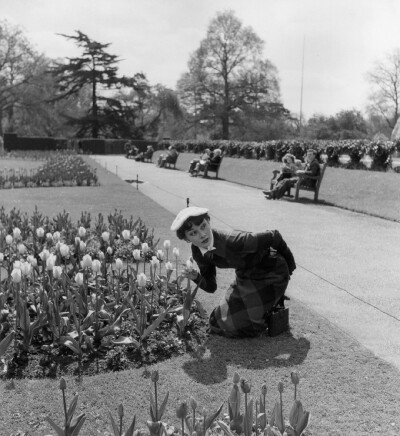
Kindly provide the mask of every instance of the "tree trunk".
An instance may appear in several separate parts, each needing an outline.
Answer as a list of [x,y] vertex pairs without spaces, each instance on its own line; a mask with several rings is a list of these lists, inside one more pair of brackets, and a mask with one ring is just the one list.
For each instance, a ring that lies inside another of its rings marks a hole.
[[93,59],[93,69],[92,90],[92,118],[93,116],[92,125],[92,138],[98,138],[98,130],[99,132],[98,123],[98,114],[97,99],[96,90],[95,63]]
[[226,110],[222,115],[221,117],[222,127],[222,139],[227,140],[229,139],[229,114]]

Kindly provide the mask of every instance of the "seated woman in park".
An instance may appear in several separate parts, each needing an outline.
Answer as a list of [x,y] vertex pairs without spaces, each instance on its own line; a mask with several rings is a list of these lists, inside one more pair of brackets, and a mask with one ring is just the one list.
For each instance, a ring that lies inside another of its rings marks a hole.
[[[301,175],[319,176],[320,172],[320,166],[316,156],[316,151],[312,149],[308,149],[305,158],[306,163],[305,164],[304,169],[296,169],[295,160],[293,155],[293,162],[289,165],[292,165],[294,170],[293,172],[282,173],[278,178],[279,180],[271,190],[262,191],[264,195],[267,199],[278,199],[282,198],[285,192],[296,184]],[[304,179],[300,181],[301,185],[306,185],[310,187],[315,187],[316,183],[315,179],[304,178]]]
[[139,161],[143,162],[146,159],[150,159],[151,161],[154,151],[153,147],[150,145],[148,145],[146,150],[147,151],[138,153],[135,157],[135,161]]
[[188,172],[192,175],[198,163],[202,162],[204,164],[212,155],[212,151],[211,153],[210,149],[206,148],[204,151],[204,152],[199,158],[191,160],[190,163]]
[[[297,181],[296,172],[298,168],[295,162],[296,160],[294,155],[287,153],[282,157],[282,163],[279,174],[272,182],[274,187],[268,191],[262,191],[267,198],[280,198],[288,188],[292,187]],[[283,187],[285,187],[285,191],[281,192]]]
[[193,176],[198,177],[196,176],[200,173],[199,172],[203,171],[203,176],[205,179],[208,175],[208,171],[211,166],[220,164],[222,157],[222,151],[219,149],[215,149],[210,158],[203,162],[201,161],[197,163],[192,175]]
[[162,154],[159,157],[158,161],[157,166],[161,167],[165,167],[166,162],[167,163],[175,163],[178,155],[178,153],[175,147],[171,145],[168,149],[167,153],[166,155]]
[[198,268],[185,267],[182,276],[190,279],[206,292],[213,293],[217,290],[216,268],[231,268],[235,270],[235,279],[226,292],[221,301],[211,313],[209,321],[210,331],[230,337],[245,336],[254,336],[266,330],[266,319],[274,307],[283,300],[291,275],[296,267],[295,261],[291,251],[277,230],[267,230],[263,232],[255,233],[235,230],[231,231],[220,231],[211,227],[208,209],[196,207],[187,207],[179,212],[171,226],[171,230],[176,232],[178,238],[191,243],[192,260],[196,262]]
[[126,154],[126,156],[127,158],[136,157],[139,151],[139,149],[134,145],[129,142],[130,143],[125,144]]

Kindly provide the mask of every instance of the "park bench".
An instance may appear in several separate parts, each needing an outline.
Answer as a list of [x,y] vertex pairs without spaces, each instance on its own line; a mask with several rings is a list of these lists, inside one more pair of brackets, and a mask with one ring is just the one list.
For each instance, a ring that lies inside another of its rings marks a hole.
[[144,153],[143,158],[143,162],[152,163],[153,153],[153,151],[148,151]]
[[178,152],[174,158],[168,157],[166,161],[165,162],[165,167],[167,168],[171,168],[176,169],[176,164],[179,154]]
[[219,163],[209,163],[208,166],[207,173],[212,172],[216,173],[215,174],[215,178],[218,179],[218,175],[219,171],[223,158],[222,156],[221,159]]
[[[319,191],[327,164],[328,163],[320,164],[320,176],[299,175],[299,179],[293,186],[295,193],[294,197],[295,201],[298,201],[299,195],[299,190],[304,190],[314,192],[314,201],[317,202],[318,200]],[[306,179],[312,179],[317,180],[315,187],[305,186],[300,183]],[[270,183],[270,189],[272,190],[274,186],[276,180],[280,172],[279,170],[273,170],[273,176]],[[285,196],[292,198],[290,186],[285,193]]]
[[[303,174],[299,175],[299,179],[294,186],[295,192],[295,201],[297,201],[299,197],[299,192],[300,190],[304,190],[312,192],[314,192],[314,202],[317,202],[318,200],[319,191],[322,181],[327,164],[328,163],[322,163],[324,164],[320,164],[320,175],[318,176],[313,176],[305,175]],[[316,182],[315,187],[311,187],[303,185],[302,186],[302,181],[307,180],[305,179],[316,180]]]

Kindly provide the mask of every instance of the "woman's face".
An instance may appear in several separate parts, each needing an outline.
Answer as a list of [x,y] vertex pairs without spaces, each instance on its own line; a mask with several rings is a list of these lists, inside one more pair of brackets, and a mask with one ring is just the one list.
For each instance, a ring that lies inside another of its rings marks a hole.
[[192,228],[185,232],[185,236],[186,240],[197,246],[197,247],[208,248],[212,240],[212,235],[211,228],[210,224],[208,220],[205,219],[198,225],[193,224]]

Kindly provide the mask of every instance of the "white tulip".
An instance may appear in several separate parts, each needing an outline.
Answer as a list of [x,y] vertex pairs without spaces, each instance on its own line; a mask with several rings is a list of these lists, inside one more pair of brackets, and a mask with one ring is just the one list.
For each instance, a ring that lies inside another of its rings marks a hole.
[[142,246],[142,250],[145,255],[149,250],[149,247],[147,243],[143,243]]
[[22,278],[21,271],[20,269],[13,269],[13,271],[11,273],[11,277],[13,282],[16,283],[20,283]]
[[82,268],[91,268],[92,266],[92,259],[90,255],[88,254],[87,254],[83,256],[82,261]]
[[80,228],[79,226],[78,233],[81,238],[83,238],[86,234],[86,230],[85,228],[81,226]]
[[111,247],[108,247],[107,249],[107,253],[110,255],[112,255],[113,251]]
[[69,254],[69,246],[67,244],[61,243],[59,249],[60,249],[60,253],[63,257],[67,257]]
[[53,272],[53,277],[57,279],[61,277],[62,273],[62,268],[63,267],[54,265],[52,270]]
[[13,268],[16,269],[21,269],[21,261],[18,261],[18,260],[13,263]]
[[53,236],[50,232],[46,234],[46,238],[49,242],[53,241]]
[[20,239],[21,235],[21,230],[17,227],[16,226],[13,230],[13,235],[15,239]]
[[50,271],[52,270],[55,264],[56,260],[56,256],[53,254],[52,254],[47,258],[46,263],[46,269]]
[[35,257],[31,255],[30,254],[27,258],[27,261],[33,266],[31,267],[36,267],[37,265],[37,261]]
[[179,249],[175,247],[173,249],[173,255],[178,258],[179,256]]
[[128,240],[130,237],[130,231],[128,230],[123,230],[122,232],[122,236],[124,240]]
[[115,261],[115,265],[116,269],[120,271],[122,268],[123,270],[124,265],[122,260],[118,258]]
[[30,275],[31,271],[32,271],[32,267],[30,263],[28,262],[25,262],[21,263],[21,268],[20,268],[23,275],[26,276]]
[[166,262],[165,266],[166,270],[172,271],[173,270],[174,270],[173,264],[170,262]]
[[25,254],[27,251],[27,249],[25,245],[21,243],[22,244],[18,244],[18,250],[21,255]]
[[92,263],[92,268],[93,272],[97,273],[100,272],[101,268],[101,263],[98,259],[94,259]]
[[41,227],[40,227],[36,229],[36,235],[40,238],[44,236],[44,232],[45,233],[43,228]]
[[165,255],[163,251],[161,250],[157,250],[157,256],[160,261],[163,261],[165,257]]
[[106,231],[104,232],[103,232],[101,236],[104,242],[105,242],[109,241],[110,237],[110,233]]
[[7,235],[5,239],[7,244],[7,245],[11,245],[13,241],[13,237],[11,235]]
[[191,260],[188,259],[186,262],[186,267],[188,271],[192,271],[193,267],[193,262],[192,264]]
[[158,258],[156,256],[152,256],[151,260],[150,261],[151,265],[156,266],[160,264],[158,263],[160,263]]
[[57,231],[53,233],[53,238],[55,242],[56,240],[56,242],[60,240],[61,239],[61,235],[60,232]]
[[75,282],[79,285],[77,286],[82,286],[84,282],[84,278],[82,272],[81,274],[80,272],[75,275]]
[[3,262],[4,260],[4,254],[2,253],[0,253],[0,262]]
[[86,250],[86,243],[82,241],[80,241],[79,246],[80,251],[82,251],[82,252]]
[[139,273],[137,277],[138,286],[143,287],[145,287],[147,282],[147,278],[145,274],[143,273]]
[[170,240],[165,240],[163,244],[164,248],[167,250],[170,248],[171,244]]
[[141,255],[140,250],[136,249],[132,251],[132,253],[135,260],[139,260],[141,259]]
[[140,242],[139,238],[135,235],[133,238],[133,243],[136,247],[137,246],[141,243]]
[[50,255],[50,252],[48,250],[44,249],[40,254],[39,252],[39,257],[40,257],[42,261],[46,261]]
[[100,261],[103,261],[105,257],[105,254],[101,251],[100,250],[98,254]]
[[75,244],[78,245],[80,244],[81,240],[79,236],[78,236],[76,237],[75,238]]

